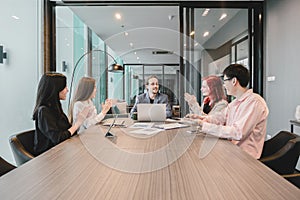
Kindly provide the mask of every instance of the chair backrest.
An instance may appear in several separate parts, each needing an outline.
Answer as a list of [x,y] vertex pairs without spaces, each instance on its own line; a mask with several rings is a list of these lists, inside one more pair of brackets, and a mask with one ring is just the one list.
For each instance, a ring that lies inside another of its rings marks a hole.
[[23,164],[33,158],[34,158],[34,136],[35,130],[30,130],[18,134],[12,135],[9,140],[10,142],[10,144],[17,166],[19,166]]
[[266,141],[265,141],[261,157],[262,158],[269,156],[275,153],[281,149],[288,141],[297,137],[298,136],[292,133],[287,131],[281,131],[272,138]]
[[262,162],[269,167],[279,174],[283,175],[284,174],[291,174],[293,173],[300,155],[300,138],[299,136],[295,138],[288,141],[286,145],[283,146],[280,150],[268,157],[266,157],[259,160]]
[[0,156],[0,177],[3,175],[16,168],[15,166],[9,163]]

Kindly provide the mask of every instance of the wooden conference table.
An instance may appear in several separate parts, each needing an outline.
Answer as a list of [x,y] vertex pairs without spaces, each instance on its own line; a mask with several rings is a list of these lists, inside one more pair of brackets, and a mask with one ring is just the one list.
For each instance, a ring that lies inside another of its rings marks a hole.
[[[35,158],[0,178],[0,199],[65,199],[163,199],[239,199],[290,199],[300,199],[300,190],[259,162],[228,141],[204,136],[204,134],[192,134],[188,131],[191,127],[163,131],[153,135],[139,135],[130,133],[131,128],[112,128],[111,132],[118,136],[114,140],[103,137],[108,128],[98,125],[88,129],[83,133],[60,144],[43,154]],[[200,148],[205,146],[209,148],[215,140],[216,144],[205,157],[201,157],[199,153]]]

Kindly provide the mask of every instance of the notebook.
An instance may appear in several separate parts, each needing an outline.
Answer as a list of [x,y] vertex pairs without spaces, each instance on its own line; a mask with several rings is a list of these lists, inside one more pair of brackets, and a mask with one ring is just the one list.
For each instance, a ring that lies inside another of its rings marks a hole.
[[166,119],[166,104],[137,104],[137,120],[140,121],[165,121]]

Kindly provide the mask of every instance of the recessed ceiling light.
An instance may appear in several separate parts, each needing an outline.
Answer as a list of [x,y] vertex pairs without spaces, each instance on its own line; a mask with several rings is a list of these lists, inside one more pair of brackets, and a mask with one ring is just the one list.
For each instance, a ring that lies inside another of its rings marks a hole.
[[124,32],[124,35],[127,36],[130,34],[128,32]]
[[210,10],[211,9],[205,9],[202,14],[202,16],[207,16]]
[[194,46],[198,46],[200,44],[197,42],[195,42]]
[[20,18],[14,15],[11,17],[17,20],[21,19]]
[[122,17],[120,13],[116,13],[115,16],[116,19],[120,20]]
[[227,14],[225,13],[223,13],[219,19],[219,21],[220,21],[227,17]]
[[137,57],[137,60],[139,60],[139,57]]
[[130,46],[133,47],[133,43],[130,43]]
[[207,30],[203,35],[203,37],[205,37],[209,35],[209,32]]
[[135,56],[137,53],[138,52],[134,52]]
[[195,33],[195,31],[191,31],[190,36],[194,35]]

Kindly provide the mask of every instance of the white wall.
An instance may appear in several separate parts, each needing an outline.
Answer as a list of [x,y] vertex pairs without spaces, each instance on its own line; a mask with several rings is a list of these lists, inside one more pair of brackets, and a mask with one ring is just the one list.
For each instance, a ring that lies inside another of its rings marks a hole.
[[[266,83],[266,99],[270,112],[268,120],[268,134],[273,135],[282,130],[290,130],[289,120],[294,118],[295,110],[297,105],[300,105],[300,35],[300,21],[299,23],[300,15],[300,0],[266,0],[266,49],[266,76],[275,76],[275,81]],[[294,131],[300,135],[300,129],[298,128]]]
[[[1,95],[0,102],[0,155],[10,162],[14,163],[8,140],[11,135],[15,133],[34,128],[34,123],[31,119],[35,98],[39,74],[40,62],[39,50],[40,46],[39,40],[40,34],[38,17],[39,13],[38,8],[40,0],[28,0],[24,1],[16,0],[1,0],[0,13],[0,44],[4,46],[4,50],[7,51],[7,58],[4,62],[4,64],[0,64],[0,91]],[[16,15],[21,19],[15,20],[10,16]]]
[[[294,118],[296,106],[300,104],[300,38],[299,40],[300,32],[300,21],[299,23],[300,15],[300,0],[267,0],[266,3],[266,60],[266,76],[275,76],[275,81],[269,82],[266,83],[266,100],[270,111],[268,121],[267,134],[274,135],[281,130],[290,130],[289,120]],[[294,132],[300,135],[300,127],[294,129]],[[300,158],[296,167],[300,171]]]

